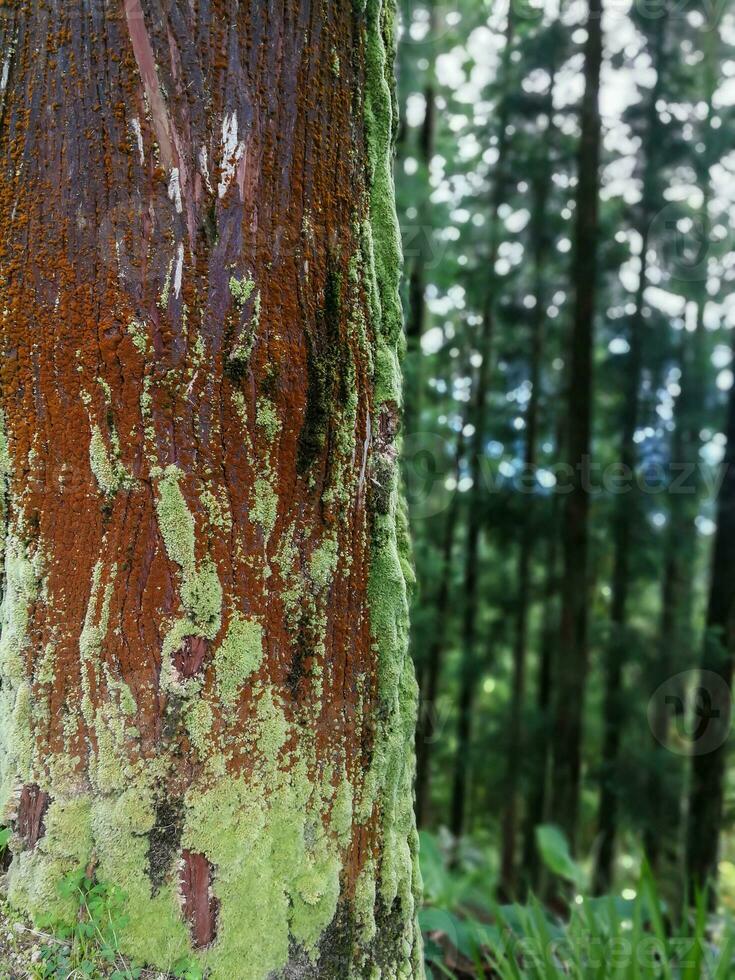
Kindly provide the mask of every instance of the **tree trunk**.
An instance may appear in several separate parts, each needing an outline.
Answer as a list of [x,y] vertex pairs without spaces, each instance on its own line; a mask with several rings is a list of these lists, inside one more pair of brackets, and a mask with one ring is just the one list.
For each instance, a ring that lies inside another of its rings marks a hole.
[[[680,484],[679,492],[669,491],[668,502],[669,508],[661,589],[660,637],[650,671],[649,691],[652,696],[668,680],[691,667],[695,657],[694,616],[695,597],[692,569],[697,561],[697,531],[695,522],[699,510],[701,490],[699,458],[702,401],[704,397],[705,355],[702,309],[698,308],[695,333],[691,336],[681,333],[680,392],[675,405],[675,429],[672,441],[672,478]],[[672,703],[655,696],[651,707],[652,753],[649,782],[650,811],[644,840],[647,857],[665,892],[679,898],[683,820],[680,801],[685,792],[685,767],[681,758],[672,754],[668,747],[672,720]]]
[[508,96],[510,59],[514,29],[514,11],[512,3],[508,10],[501,70],[501,88],[498,130],[498,156],[491,204],[488,269],[490,284],[486,298],[479,345],[481,360],[473,390],[471,420],[474,430],[470,447],[470,471],[472,486],[469,496],[463,582],[464,602],[462,632],[462,644],[457,711],[457,743],[450,806],[450,829],[455,839],[459,839],[464,829],[472,736],[472,711],[478,668],[476,648],[479,554],[483,499],[482,482],[482,461],[485,451],[491,356],[494,339],[494,281],[499,235],[499,209],[506,193],[506,155],[508,135]]
[[552,818],[565,832],[574,847],[576,832],[581,774],[582,727],[588,660],[587,638],[588,570],[589,461],[592,415],[592,357],[596,292],[601,122],[599,108],[600,73],[602,58],[602,0],[590,0],[585,49],[585,86],[581,114],[581,136],[578,163],[578,180],[575,215],[575,253],[573,267],[575,302],[568,370],[569,385],[567,450],[571,473],[571,491],[567,496],[563,519],[563,577],[554,733]]
[[[625,720],[623,678],[626,653],[629,646],[628,625],[628,599],[630,591],[630,551],[640,506],[635,480],[631,479],[630,486],[618,495],[614,508],[611,631],[605,653],[604,731],[601,763],[598,820],[599,845],[592,888],[598,895],[607,892],[612,887],[618,820],[618,763],[622,733]],[[620,460],[623,479],[630,479],[635,471],[637,456],[634,438],[640,412],[639,404],[643,372],[644,301],[647,277],[650,225],[662,203],[659,188],[660,157],[658,149],[662,138],[657,104],[661,89],[661,65],[664,53],[665,21],[663,17],[657,20],[651,54],[656,80],[648,98],[644,144],[647,148],[644,166],[641,208],[637,231],[641,240],[639,280],[635,296],[635,307],[630,323],[620,447]]]
[[[671,453],[673,486],[669,491],[669,520],[662,587],[661,639],[651,681],[651,694],[667,680],[692,666],[695,644],[693,619],[695,600],[692,572],[698,553],[696,519],[699,512],[702,487],[700,462],[701,434],[709,368],[704,313],[708,297],[706,275],[702,274],[693,284],[690,297],[696,308],[693,334],[682,332],[680,339],[680,392],[675,404],[675,426]],[[686,773],[680,759],[667,750],[672,711],[661,697],[653,702],[652,721],[654,752],[649,791],[653,803],[645,843],[650,862],[660,881],[671,882],[671,887],[663,889],[674,899],[680,898],[680,871],[682,846],[686,851],[686,826],[679,800],[685,792]],[[710,169],[716,157],[716,142],[713,138],[714,95],[718,82],[718,31],[706,25],[700,34],[704,55],[702,63],[702,99],[706,107],[701,136],[705,151],[694,158],[697,181],[703,196],[699,210],[701,242],[710,242],[712,188]]]
[[[525,695],[528,624],[532,593],[531,564],[535,544],[532,517],[536,501],[532,492],[524,503],[521,515],[520,541],[518,554],[516,614],[513,655],[513,669],[506,768],[505,806],[502,819],[501,863],[501,890],[508,899],[514,895],[516,887],[516,852],[519,768],[518,760],[523,757],[523,738],[522,721]],[[526,414],[524,469],[528,482],[535,479],[537,456],[541,369],[543,361],[546,308],[545,268],[550,242],[546,229],[547,208],[553,163],[549,160],[534,189],[534,297],[536,301],[531,325],[529,378],[531,393]],[[554,73],[552,73],[548,93],[547,115],[550,120],[553,112]]]
[[[459,514],[459,492],[454,490],[446,517],[442,547],[442,560],[439,585],[434,600],[434,628],[421,681],[420,706],[416,737],[416,819],[419,827],[425,825],[429,816],[431,761],[436,734],[437,704],[443,657],[446,643],[447,622],[450,614],[452,560]],[[464,456],[464,441],[463,430],[458,434],[454,469],[456,482],[460,477],[461,463]]]
[[392,188],[394,10],[391,0],[331,5],[290,0],[278,4],[133,0],[55,5],[41,1],[6,7],[0,20],[7,79],[1,117],[0,244],[4,510],[4,590],[0,652],[0,792],[15,833],[8,883],[11,903],[38,917],[70,913],[55,886],[78,866],[124,890],[130,920],[120,937],[123,951],[162,969],[189,952],[215,977],[421,977],[420,940],[415,922],[417,872],[411,784],[416,686],[407,650],[404,518],[397,491],[396,447],[400,402],[400,251]]
[[[616,501],[613,528],[613,551],[611,628],[605,652],[603,716],[603,741],[600,768],[600,788],[598,818],[599,847],[595,867],[593,890],[598,895],[607,892],[612,884],[617,824],[618,782],[618,761],[624,715],[623,674],[627,645],[628,601],[630,581],[630,567],[629,554],[638,505],[635,485],[631,484],[629,492],[621,493]],[[642,235],[641,272],[635,301],[636,307],[630,327],[630,349],[627,367],[620,455],[622,473],[634,473],[636,456],[634,439],[639,411],[639,394],[642,371],[641,332],[644,327],[643,306],[646,270],[647,227]]]
[[546,574],[544,586],[544,609],[541,635],[536,694],[536,716],[541,724],[529,748],[530,767],[529,792],[525,819],[523,849],[523,886],[532,888],[538,892],[541,884],[541,867],[536,840],[536,827],[545,822],[548,810],[551,727],[551,712],[553,705],[553,682],[558,630],[559,564],[558,556],[559,548],[558,520],[559,498],[555,496],[551,502],[551,513],[546,561]]
[[[730,392],[726,431],[727,447],[722,466],[722,482],[718,498],[716,535],[715,539],[704,648],[702,655],[699,700],[699,724],[707,750],[699,752],[696,745],[693,760],[687,838],[687,870],[689,881],[700,889],[716,878],[720,834],[722,823],[728,740],[731,718],[731,690],[735,660],[735,387]],[[724,683],[712,683],[711,675],[718,675]],[[700,749],[706,747],[703,739]]]

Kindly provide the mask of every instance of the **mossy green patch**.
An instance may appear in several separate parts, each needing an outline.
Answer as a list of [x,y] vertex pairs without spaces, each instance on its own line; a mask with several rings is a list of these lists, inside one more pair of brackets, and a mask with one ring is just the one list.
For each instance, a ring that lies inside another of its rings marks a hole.
[[195,522],[180,486],[183,475],[176,465],[169,465],[158,482],[158,494],[156,505],[159,526],[169,558],[177,564],[185,571],[193,567],[195,563]]
[[266,541],[267,541],[275,525],[277,517],[278,497],[267,477],[261,476],[256,478],[254,489],[254,499],[250,514],[252,521],[262,527]]
[[328,537],[313,551],[310,561],[310,571],[311,577],[318,589],[323,590],[330,584],[337,567],[338,557],[338,543],[335,537]]
[[71,900],[60,895],[58,886],[65,875],[87,864],[92,848],[90,796],[84,792],[71,798],[57,797],[52,800],[44,816],[45,832],[33,850],[17,853],[8,873],[8,898],[11,904],[29,913],[36,923],[67,921],[75,907]]
[[230,292],[238,306],[243,307],[251,296],[255,287],[255,283],[254,279],[247,277],[240,279],[232,276],[229,281],[229,286]]
[[90,466],[100,488],[107,496],[112,496],[131,482],[131,478],[119,458],[119,440],[111,439],[113,449],[112,454],[108,449],[106,442],[98,425],[93,423],[92,428],[89,451]]
[[179,566],[182,572],[181,597],[182,604],[194,625],[193,633],[212,639],[218,631],[221,623],[222,588],[214,562],[208,557],[197,565],[196,556],[195,521],[180,486],[183,475],[176,466],[170,465],[164,471],[158,482],[158,493],[156,504],[158,523],[169,558]]
[[204,757],[212,748],[211,734],[214,717],[210,703],[206,700],[199,698],[187,705],[185,712],[185,722],[187,731],[192,744],[197,751],[200,757]]
[[234,612],[227,633],[214,655],[214,660],[217,689],[220,700],[227,708],[234,705],[246,680],[259,669],[263,658],[263,634],[261,625],[257,621],[242,616],[239,612]]

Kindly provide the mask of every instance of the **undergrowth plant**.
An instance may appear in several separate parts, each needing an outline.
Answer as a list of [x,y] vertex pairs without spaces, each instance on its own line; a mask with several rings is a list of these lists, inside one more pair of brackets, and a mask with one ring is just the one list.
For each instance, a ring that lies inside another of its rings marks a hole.
[[435,836],[422,834],[422,859],[427,901],[420,918],[424,933],[427,976],[433,980],[494,977],[500,980],[555,980],[559,978],[582,980],[722,980],[735,975],[735,930],[732,922],[708,914],[706,896],[698,893],[692,910],[674,922],[657,890],[653,875],[645,862],[633,895],[587,898],[584,870],[572,859],[562,833],[553,827],[539,828],[538,848],[547,870],[568,883],[570,895],[569,911],[563,918],[553,914],[532,896],[526,904],[499,905],[494,899],[495,876],[489,862],[452,870]]
[[[121,954],[119,938],[129,920],[126,912],[127,896],[118,886],[89,877],[82,867],[66,875],[58,885],[60,896],[73,902],[74,913],[69,921],[48,920],[39,924],[44,931],[35,976],[41,980],[68,980],[73,977],[106,978],[110,980],[139,980],[144,977],[159,976],[128,960]],[[202,980],[203,974],[198,965],[188,957],[184,957],[173,966],[173,975],[181,980]]]
[[119,935],[129,920],[125,912],[126,896],[117,886],[89,878],[82,867],[66,875],[58,885],[60,896],[73,902],[75,913],[71,921],[45,921],[39,924],[51,934],[41,947],[38,976],[42,978],[93,977],[100,976],[100,967],[106,967],[105,974],[115,980],[139,980],[143,968],[126,963],[119,953]]

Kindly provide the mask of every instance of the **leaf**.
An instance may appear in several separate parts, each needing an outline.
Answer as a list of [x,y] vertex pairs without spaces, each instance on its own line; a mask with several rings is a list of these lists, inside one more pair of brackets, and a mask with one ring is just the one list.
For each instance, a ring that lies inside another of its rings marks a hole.
[[428,900],[435,899],[445,892],[448,882],[449,876],[445,866],[445,861],[437,840],[436,836],[426,831],[421,831],[419,835],[420,841],[420,847],[419,851],[421,871],[424,885],[424,893]]
[[536,841],[539,853],[544,864],[554,874],[581,887],[584,883],[585,876],[580,866],[575,862],[570,853],[568,841],[562,831],[555,825],[548,824],[536,826]]

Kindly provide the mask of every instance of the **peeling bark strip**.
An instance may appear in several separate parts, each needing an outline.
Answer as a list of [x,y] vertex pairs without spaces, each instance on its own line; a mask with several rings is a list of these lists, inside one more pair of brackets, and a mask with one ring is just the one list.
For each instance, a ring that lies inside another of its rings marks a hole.
[[22,833],[34,856],[15,855],[7,876],[11,902],[38,917],[71,915],[55,888],[58,877],[79,866],[120,887],[129,899],[122,948],[140,961],[163,968],[180,956],[193,954],[210,977],[420,978],[420,939],[415,920],[417,880],[412,794],[415,681],[407,653],[406,534],[397,478],[402,317],[398,297],[400,254],[392,187],[394,1],[374,0],[324,4],[319,0],[67,0],[16,0],[0,17],[0,45],[13,53],[0,123],[0,496],[4,544],[0,647],[0,807],[26,786]]
[[190,924],[193,943],[196,949],[206,947],[214,940],[216,933],[216,917],[218,902],[213,896],[211,890],[213,882],[213,869],[205,856],[185,850],[182,855],[182,864],[180,876],[181,890],[185,916]]
[[50,801],[48,793],[42,791],[38,785],[33,784],[23,786],[18,804],[16,827],[17,835],[27,849],[32,850],[45,833],[44,817],[48,808]]
[[209,646],[207,640],[202,637],[193,636],[184,638],[181,646],[173,656],[173,662],[178,675],[183,678],[191,678],[197,675],[202,668]]

